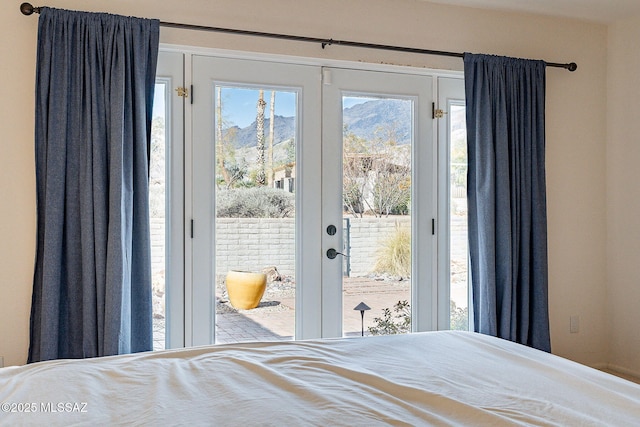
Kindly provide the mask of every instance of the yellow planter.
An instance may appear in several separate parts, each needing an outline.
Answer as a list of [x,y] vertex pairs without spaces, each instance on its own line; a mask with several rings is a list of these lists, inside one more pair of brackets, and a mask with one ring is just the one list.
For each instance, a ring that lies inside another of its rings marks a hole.
[[226,280],[226,286],[229,299],[233,307],[240,309],[252,309],[258,306],[266,288],[266,282],[267,278],[266,274],[232,270],[227,273]]

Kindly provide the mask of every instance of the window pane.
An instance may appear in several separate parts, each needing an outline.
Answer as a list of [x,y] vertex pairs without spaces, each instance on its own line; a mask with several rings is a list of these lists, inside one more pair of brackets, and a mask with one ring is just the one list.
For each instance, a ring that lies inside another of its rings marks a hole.
[[[372,335],[410,332],[411,268],[411,162],[413,102],[406,99],[349,95],[343,97],[343,225],[344,229],[343,262],[343,303],[344,335]],[[357,307],[361,302],[371,309],[362,313]]]
[[154,350],[165,349],[165,293],[166,259],[166,191],[166,123],[167,115],[165,101],[167,87],[166,83],[156,83],[155,88],[150,153],[149,186],[150,223],[151,231],[152,286],[153,312],[153,332]]
[[[215,231],[216,295],[216,343],[282,340],[293,339],[295,324],[295,188],[296,166],[295,161],[297,125],[296,111],[297,93],[293,91],[224,85],[215,87],[216,103],[215,131],[216,151],[215,177],[216,209]],[[252,284],[242,284],[244,280],[258,280]],[[250,287],[258,293],[250,295]]]
[[468,242],[467,191],[467,155],[465,105],[450,105],[450,127],[449,132],[450,152],[450,259],[451,329],[460,330],[468,330],[468,307],[469,295],[468,267],[469,263],[468,252]]

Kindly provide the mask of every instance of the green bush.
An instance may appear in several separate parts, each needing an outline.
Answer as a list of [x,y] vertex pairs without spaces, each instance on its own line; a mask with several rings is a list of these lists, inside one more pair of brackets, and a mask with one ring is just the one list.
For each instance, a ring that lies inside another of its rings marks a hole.
[[[407,300],[399,301],[393,306],[393,311],[389,308],[384,308],[382,317],[377,317],[373,319],[374,325],[367,328],[371,335],[386,335],[407,333],[411,331],[411,313],[410,306]],[[454,301],[450,301],[451,319],[450,330],[469,330],[468,321],[468,308],[461,308],[457,307]]]
[[374,272],[381,273],[385,273],[401,277],[410,277],[411,273],[411,236],[409,230],[396,225],[395,232],[388,236],[381,244],[379,249],[374,267]]
[[216,199],[216,212],[218,217],[243,218],[276,218],[293,217],[295,210],[295,195],[280,189],[276,189],[267,187],[254,187],[250,188],[240,188],[218,191]]
[[458,308],[455,303],[452,299],[450,302],[450,330],[469,330],[468,308]]
[[381,216],[396,215],[407,215],[409,212],[409,207],[411,192],[410,178],[400,174],[381,174],[376,180],[373,190],[373,194],[374,198],[373,203],[374,209],[376,214]]
[[376,325],[368,327],[368,330],[371,335],[387,335],[407,333],[411,331],[411,315],[410,306],[407,300],[399,301],[393,306],[393,315],[391,309],[387,308],[383,309],[383,316],[374,318],[373,322]]

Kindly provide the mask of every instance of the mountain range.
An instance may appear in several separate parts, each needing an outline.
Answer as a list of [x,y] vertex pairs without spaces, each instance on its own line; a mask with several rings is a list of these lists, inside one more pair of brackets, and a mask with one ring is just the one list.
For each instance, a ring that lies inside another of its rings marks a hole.
[[[393,99],[383,99],[368,101],[343,109],[343,123],[348,131],[359,137],[369,140],[375,139],[377,137],[386,138],[392,133],[399,145],[410,143],[411,133],[411,119],[412,113],[409,101]],[[276,115],[274,119],[274,147],[295,137],[295,117],[285,117]],[[257,141],[256,121],[251,124],[242,128],[235,126],[226,129],[225,132],[235,132],[234,145],[235,149],[241,149],[255,146]],[[270,123],[270,119],[265,116],[265,144],[268,144],[268,139]]]

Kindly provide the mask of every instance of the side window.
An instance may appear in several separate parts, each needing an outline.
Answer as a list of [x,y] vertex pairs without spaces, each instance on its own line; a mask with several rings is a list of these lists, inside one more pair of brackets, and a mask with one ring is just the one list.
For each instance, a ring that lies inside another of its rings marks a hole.
[[466,188],[467,164],[466,129],[464,82],[462,78],[438,78],[438,100],[436,112],[438,130],[439,158],[439,213],[440,223],[438,228],[440,235],[438,255],[440,308],[439,329],[470,330],[471,308],[468,245],[468,228]]
[[160,51],[156,76],[150,155],[149,190],[151,237],[153,316],[153,328],[154,350],[184,346],[184,181],[184,98],[175,90],[184,86],[184,55],[180,53]]

